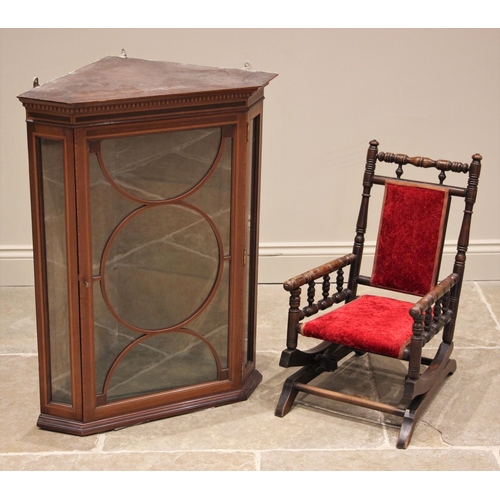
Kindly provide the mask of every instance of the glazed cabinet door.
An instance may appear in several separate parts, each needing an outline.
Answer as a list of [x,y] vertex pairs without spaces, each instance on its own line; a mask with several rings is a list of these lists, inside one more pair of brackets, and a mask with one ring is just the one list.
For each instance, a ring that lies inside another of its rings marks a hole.
[[212,123],[205,125],[151,128],[141,132],[131,131],[125,126],[98,129],[79,133],[86,135],[85,146],[77,155],[86,167],[79,172],[78,195],[81,201],[80,240],[82,307],[82,327],[85,379],[94,382],[88,385],[86,396],[95,400],[95,409],[88,416],[102,417],[161,402],[168,404],[225,390],[230,387],[234,364],[242,360],[233,354],[231,325],[238,310],[230,305],[235,236],[232,232],[234,214],[235,146],[236,125]]

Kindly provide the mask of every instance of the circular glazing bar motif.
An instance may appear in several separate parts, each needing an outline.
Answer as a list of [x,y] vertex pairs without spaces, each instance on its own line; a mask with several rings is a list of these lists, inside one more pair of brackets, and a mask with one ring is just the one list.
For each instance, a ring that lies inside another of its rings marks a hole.
[[222,138],[222,128],[214,128],[200,129],[104,139],[100,143],[100,150],[97,155],[102,171],[109,182],[124,196],[142,204],[160,204],[165,202],[184,198],[199,188],[206,180],[217,166],[221,158],[225,142]]
[[[109,370],[102,392],[113,399],[135,396],[154,391],[168,390],[174,388],[208,382],[219,379],[222,368],[220,359],[212,344],[196,332],[189,329],[182,328],[165,333],[146,334],[137,339],[126,347],[115,360]],[[157,376],[151,377],[151,371],[156,372]],[[146,376],[142,377],[139,372],[143,372]]]
[[123,220],[111,235],[103,252],[101,268],[101,287],[105,303],[115,318],[130,329],[146,333],[171,330],[185,324],[199,314],[210,301],[216,291],[221,279],[224,259],[222,242],[219,232],[209,217],[196,207],[181,202],[139,208]]

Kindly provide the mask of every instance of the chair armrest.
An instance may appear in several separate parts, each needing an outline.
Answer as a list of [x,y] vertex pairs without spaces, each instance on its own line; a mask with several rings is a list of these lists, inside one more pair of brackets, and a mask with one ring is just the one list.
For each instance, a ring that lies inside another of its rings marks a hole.
[[455,273],[452,273],[435,286],[432,290],[416,303],[410,310],[410,314],[415,321],[420,318],[424,312],[428,310],[434,303],[440,299],[458,283],[460,279],[459,275]]
[[[411,340],[409,348],[409,355],[408,378],[415,381],[419,379],[422,361],[422,347],[426,343],[446,324],[451,320],[451,311],[448,310],[440,316],[437,322],[432,328],[430,324],[425,327],[426,320],[424,317],[429,309],[448,292],[460,281],[460,277],[457,273],[452,273],[435,286],[432,290],[417,302],[410,310],[410,315],[414,321]],[[420,391],[418,394],[424,393]]]
[[316,279],[324,276],[347,266],[354,262],[357,257],[352,253],[333,260],[327,263],[310,270],[286,281],[282,284],[285,290],[290,291],[298,288]]
[[300,302],[301,286],[313,282],[315,279],[326,276],[333,272],[338,271],[354,262],[356,258],[354,254],[348,254],[299,275],[284,282],[282,287],[290,293],[287,333],[287,349],[292,350],[297,348],[298,330],[299,322],[306,316],[311,316],[321,309],[324,309],[341,300],[345,300],[350,291],[346,289],[330,297],[322,299],[320,303],[312,304],[314,294],[308,297],[309,304],[305,309],[300,309]]

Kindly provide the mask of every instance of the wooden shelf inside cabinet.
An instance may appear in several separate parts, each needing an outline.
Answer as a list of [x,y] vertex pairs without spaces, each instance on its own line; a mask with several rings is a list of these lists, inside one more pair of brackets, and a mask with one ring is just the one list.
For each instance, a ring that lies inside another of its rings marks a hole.
[[38,427],[78,435],[86,435],[247,399],[261,380],[255,361],[259,193],[264,88],[277,74],[256,71],[219,68],[119,57],[108,57],[17,96],[26,108],[31,189],[41,405]]

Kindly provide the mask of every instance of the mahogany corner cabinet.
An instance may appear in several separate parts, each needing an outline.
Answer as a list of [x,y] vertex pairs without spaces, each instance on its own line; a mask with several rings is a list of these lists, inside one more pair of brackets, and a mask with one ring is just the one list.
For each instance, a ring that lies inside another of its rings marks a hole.
[[44,429],[79,435],[96,433],[247,399],[262,379],[255,364],[259,191],[264,88],[277,74],[243,69],[218,68],[121,57],[107,57],[45,84],[37,85],[18,97],[26,109],[31,191],[41,410],[37,425]]

